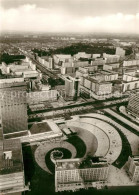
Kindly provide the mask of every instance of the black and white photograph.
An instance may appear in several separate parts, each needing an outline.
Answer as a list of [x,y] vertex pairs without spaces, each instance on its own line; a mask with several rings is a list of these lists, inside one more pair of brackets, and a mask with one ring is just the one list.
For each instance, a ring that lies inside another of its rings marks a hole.
[[139,0],[0,0],[0,195],[125,195],[139,195]]

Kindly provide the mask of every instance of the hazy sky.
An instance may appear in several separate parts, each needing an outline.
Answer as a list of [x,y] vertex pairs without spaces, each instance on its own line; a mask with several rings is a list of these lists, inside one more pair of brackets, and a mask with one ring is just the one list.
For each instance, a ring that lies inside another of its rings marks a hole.
[[102,32],[135,33],[139,33],[139,0],[0,0],[0,30],[32,31],[53,32]]

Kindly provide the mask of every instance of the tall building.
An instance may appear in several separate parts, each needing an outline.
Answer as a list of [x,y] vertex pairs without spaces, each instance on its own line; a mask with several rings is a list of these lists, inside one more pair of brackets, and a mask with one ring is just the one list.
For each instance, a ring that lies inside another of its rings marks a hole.
[[75,190],[87,188],[96,186],[100,184],[101,183],[105,183],[107,180],[109,167],[105,158],[100,159],[95,157],[96,158],[85,159],[87,160],[79,159],[66,159],[56,160],[55,163],[55,190],[56,192],[61,191],[68,191],[70,190],[75,191]]
[[3,132],[4,134],[16,132],[23,131],[28,129],[27,120],[27,112],[26,93],[26,85],[23,78],[15,78],[11,79],[1,79],[0,82],[0,101],[2,128],[3,126]]
[[139,94],[135,94],[131,95],[131,96],[129,100],[128,106],[127,107],[127,111],[134,116],[134,117],[139,118]]
[[20,194],[24,191],[29,189],[25,186],[24,170],[22,153],[22,149],[20,141],[20,139],[12,139],[4,140],[3,137],[3,131],[1,126],[0,129],[0,194],[5,195],[12,194],[10,195],[15,195],[16,193]]
[[127,164],[128,172],[130,177],[133,182],[139,182],[139,156],[130,156],[132,157],[129,156]]
[[65,93],[66,97],[69,97],[73,99],[73,100],[77,100],[77,98],[79,94],[79,85],[80,79],[78,78],[74,78],[70,76],[66,76],[65,79]]

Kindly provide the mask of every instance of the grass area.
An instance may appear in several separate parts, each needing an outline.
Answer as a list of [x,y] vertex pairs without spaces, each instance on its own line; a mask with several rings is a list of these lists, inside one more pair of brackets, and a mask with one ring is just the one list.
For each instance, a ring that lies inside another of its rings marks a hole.
[[20,65],[22,59],[25,59],[25,56],[20,54],[18,55],[10,55],[7,53],[3,53],[0,57],[0,63],[3,62],[5,62],[7,64],[13,63],[17,61],[17,63],[18,61]]
[[[129,125],[125,123],[121,120],[118,119],[114,116],[108,113],[105,113],[106,117],[107,116],[118,123],[119,124],[133,133],[139,136],[139,132],[135,129]],[[113,111],[115,112],[114,109]],[[118,112],[118,114],[119,114],[119,113]]]
[[93,53],[97,53],[101,54],[105,53],[110,54],[115,54],[115,48],[108,48],[108,46],[113,46],[109,43],[92,43],[94,44],[90,43],[77,43],[73,44],[69,46],[58,48],[56,49],[52,49],[48,51],[41,50],[35,49],[31,50],[36,53],[40,56],[44,56],[48,55],[49,56],[53,54],[53,55],[56,54],[71,54],[73,57],[73,55],[78,53],[79,52]]
[[[132,155],[132,152],[130,144],[128,141],[128,140],[124,134],[121,130],[111,123],[109,124],[111,125],[116,129],[120,136],[122,141],[122,148],[121,152],[119,156],[115,162],[113,162],[113,165],[118,168],[122,168],[123,166],[127,161],[129,156]],[[105,113],[106,116],[113,119],[108,113]]]
[[75,147],[77,152],[76,157],[77,158],[81,158],[85,155],[86,151],[86,146],[84,142],[77,136],[72,136],[74,137],[69,138],[67,141]]

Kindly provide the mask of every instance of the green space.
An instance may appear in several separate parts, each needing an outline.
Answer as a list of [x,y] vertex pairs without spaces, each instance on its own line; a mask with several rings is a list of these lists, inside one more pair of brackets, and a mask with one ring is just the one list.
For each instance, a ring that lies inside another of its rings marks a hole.
[[3,53],[0,57],[0,63],[5,62],[6,64],[15,63],[13,62],[18,62],[20,65],[20,61],[23,59],[25,59],[25,56],[23,55],[10,55],[7,53]]
[[[129,143],[127,138],[121,130],[117,127],[111,123],[109,124],[111,125],[116,129],[120,136],[122,141],[122,148],[121,152],[119,156],[116,160],[117,161],[113,162],[113,165],[118,168],[122,168],[127,161],[129,156],[133,155],[132,154],[132,150],[131,149],[130,143]],[[105,113],[106,116],[113,119],[108,113]]]
[[115,54],[115,50],[114,48],[110,48],[107,46],[113,46],[109,44],[95,43],[77,43],[70,45],[70,46],[58,48],[59,49],[52,49],[54,50],[50,49],[49,51],[46,51],[35,49],[32,50],[33,52],[38,54],[38,56],[44,56],[48,55],[49,56],[55,54],[69,54],[73,55],[78,53],[79,52],[84,52],[92,54],[95,53],[93,54],[97,53],[101,54],[105,53],[110,54]]
[[[73,55],[78,53],[79,52],[85,52],[89,54],[100,54],[102,55],[104,53],[111,54],[115,54],[116,49],[115,49],[113,45],[109,43],[83,43],[79,42],[81,43],[75,43],[69,46],[57,48],[58,49],[51,49],[48,51],[46,51],[39,49],[34,48],[32,51],[38,54],[38,56],[50,56],[56,54],[71,54],[73,57]],[[132,52],[132,48],[128,47],[129,48],[125,48],[126,54],[126,55],[130,55]]]
[[84,142],[77,136],[72,136],[74,137],[69,138],[67,141],[75,147],[77,152],[76,157],[77,158],[81,158],[85,155],[86,151],[86,146]]

